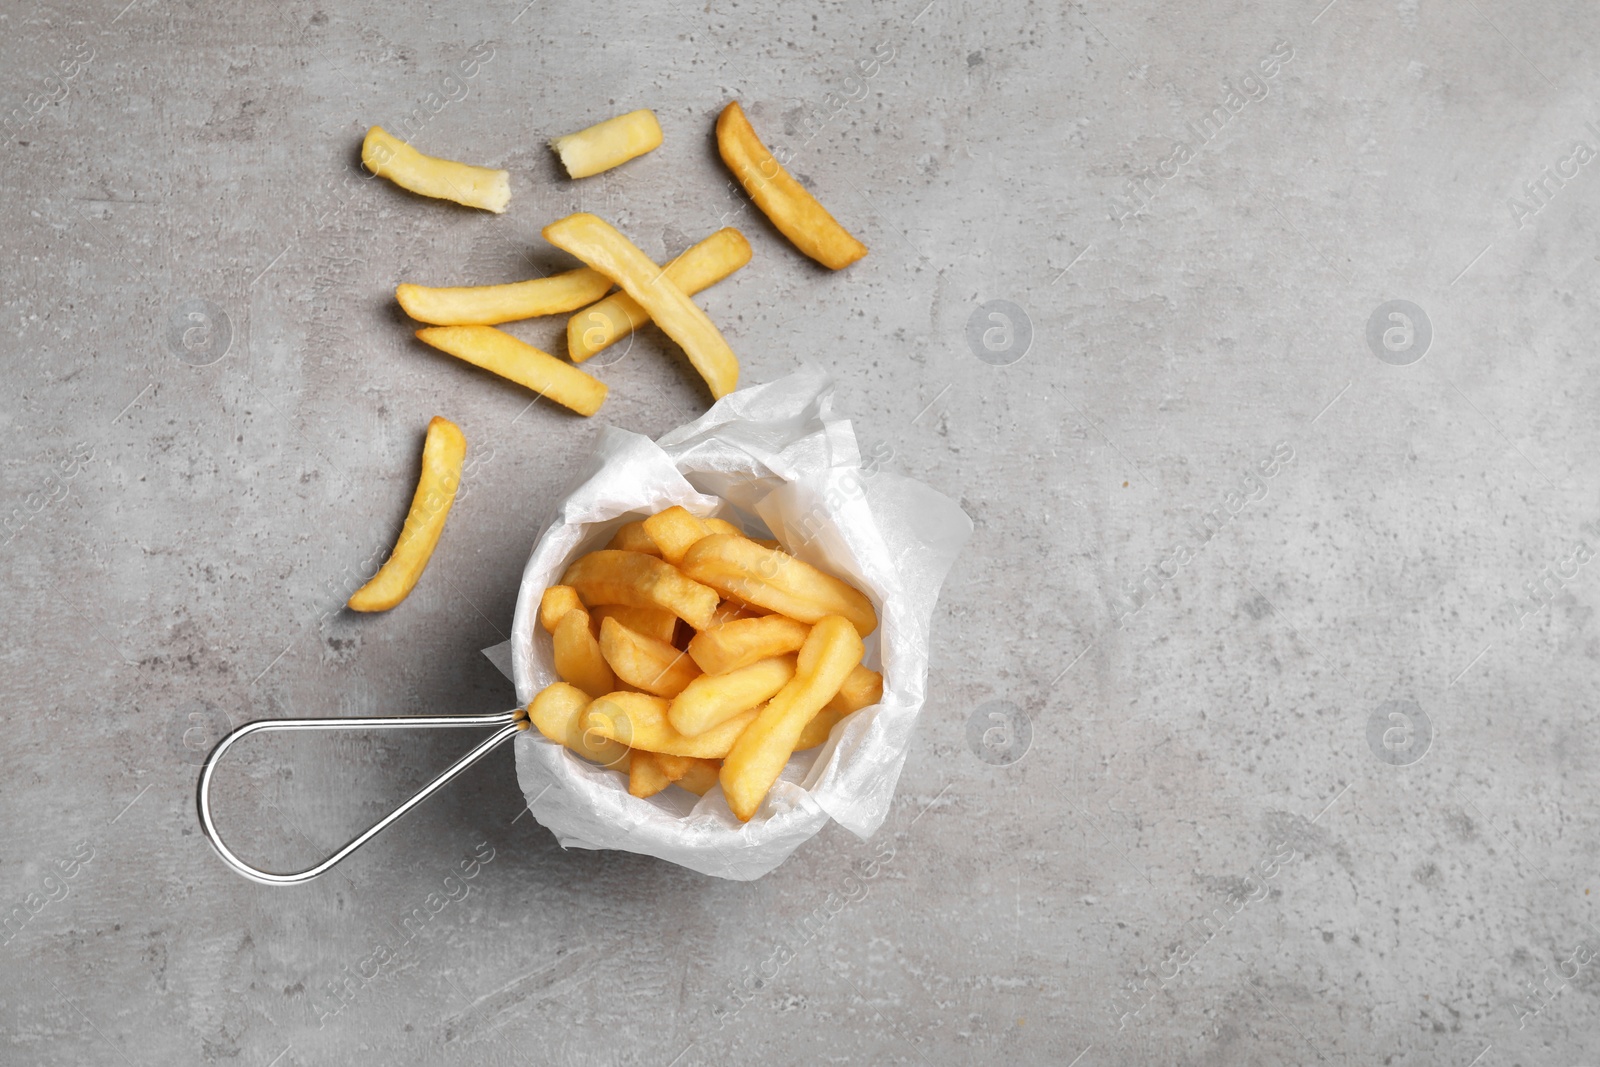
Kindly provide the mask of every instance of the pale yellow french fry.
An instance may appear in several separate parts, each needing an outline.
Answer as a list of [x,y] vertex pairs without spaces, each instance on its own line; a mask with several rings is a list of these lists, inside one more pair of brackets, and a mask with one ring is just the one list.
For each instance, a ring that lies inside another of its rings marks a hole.
[[374,125],[363,140],[362,160],[367,169],[412,192],[498,213],[505,212],[510,198],[509,171],[480,167],[426,155]]
[[675,781],[676,784],[694,794],[702,796],[718,783],[718,775],[720,771],[720,763],[714,760],[700,759],[692,759],[686,773]]
[[527,707],[529,720],[546,738],[564,746],[586,759],[624,771],[628,770],[629,750],[626,744],[585,730],[584,715],[592,701],[588,695],[568,683],[558,682],[543,689]]
[[[733,597],[721,601],[713,617],[713,629],[720,626],[725,622],[742,619],[762,617],[765,613],[759,609],[754,609]],[[795,648],[799,647],[797,642]]]
[[761,660],[727,673],[715,675],[702,674],[690,681],[673,700],[668,713],[670,724],[683,735],[696,736],[738,714],[756,707],[771,698],[793,678],[796,670],[796,657],[793,653]]
[[610,278],[588,268],[580,268],[540,278],[497,285],[439,288],[403,283],[396,287],[396,300],[411,318],[438,325],[491,325],[572,311],[600,298],[611,288]]
[[601,605],[593,608],[591,614],[595,624],[603,627],[605,618],[613,618],[627,629],[670,645],[675,635],[678,620],[672,613],[660,608],[637,607],[624,605]]
[[662,557],[668,562],[676,565],[681,562],[688,549],[698,540],[708,535],[710,531],[705,522],[680,506],[673,506],[658,513],[643,521],[643,530],[660,549]]
[[877,627],[877,617],[869,599],[852,586],[779,550],[765,548],[746,538],[714,533],[696,542],[686,554],[680,568],[685,575],[724,594],[810,624],[827,615],[841,615],[851,620],[863,637]]
[[654,113],[646,108],[606,120],[575,133],[553,139],[550,143],[572,179],[579,179],[606,171],[652,150],[661,144],[662,132]]
[[607,547],[611,549],[638,552],[660,557],[662,551],[645,532],[642,521],[633,521],[625,524],[619,529]]
[[839,691],[828,703],[827,709],[845,715],[877,703],[882,699],[883,681],[880,673],[858,664],[850,673],[842,684]]
[[587,606],[613,604],[662,608],[700,630],[708,626],[720,599],[715,591],[687,578],[681,571],[659,558],[641,553],[607,549],[589,553],[573,563],[563,577],[562,583],[573,587]]
[[668,702],[664,699],[643,693],[616,692],[593,701],[584,713],[584,727],[589,733],[614,740],[625,740],[632,749],[707,759],[719,759],[726,755],[740,734],[755,720],[757,712],[753,709],[695,737],[684,737],[673,730],[666,716]]
[[737,101],[730,102],[717,119],[716,132],[719,154],[756,205],[799,250],[817,262],[835,271],[866,256],[868,249],[832,217],[812,195],[782,167],[760,141]]
[[751,819],[797,746],[805,727],[838,691],[846,676],[861,660],[864,648],[853,622],[841,616],[831,615],[817,620],[798,654],[796,675],[761,710],[752,724],[741,733],[725,758],[719,779],[731,810],[742,822]]
[[[574,363],[581,363],[649,322],[649,314],[631,297],[624,292],[612,294],[569,318],[567,329],[569,356]],[[730,275],[748,263],[752,253],[747,239],[736,229],[724,228],[691,247],[667,264],[664,275],[687,295],[692,296]]]
[[738,536],[743,536],[743,531],[729,521],[716,517],[706,517],[699,520],[707,527],[709,533],[714,533]]
[[548,632],[553,633],[561,618],[570,611],[584,607],[576,592],[568,586],[556,585],[547,588],[541,596],[539,615],[541,626]]
[[398,605],[416,585],[437,544],[459,487],[466,446],[464,435],[454,423],[437,416],[430,420],[424,443],[421,474],[401,532],[392,552],[376,574],[349,598],[347,605],[351,610],[362,612],[386,611]]
[[766,658],[796,651],[801,648],[810,630],[808,625],[780,615],[768,615],[757,618],[736,618],[700,632],[689,641],[688,652],[706,674],[725,674]]
[[554,663],[557,673],[562,679],[594,697],[602,696],[614,690],[616,679],[590,627],[590,618],[586,610],[579,608],[568,612],[561,618],[552,634],[554,650]]
[[606,662],[618,678],[632,686],[654,695],[667,698],[674,697],[702,673],[694,660],[668,643],[643,635],[624,626],[613,617],[602,621],[598,646]]
[[415,332],[419,339],[449,354],[531,389],[583,415],[593,415],[605,400],[608,390],[605,384],[567,363],[492,326],[469,325],[425,327]]
[[800,736],[795,745],[795,752],[802,751],[819,746],[827,741],[834,726],[849,713],[834,708],[831,703],[817,713],[801,732]]
[[655,264],[617,230],[593,214],[577,213],[547,225],[542,231],[546,240],[611,278],[646,311],[659,328],[679,345],[707,384],[714,398],[720,398],[737,388],[739,373],[738,360],[710,318]]
[[647,798],[666,789],[672,781],[656,753],[641,750],[632,753],[628,774],[630,795],[641,798]]

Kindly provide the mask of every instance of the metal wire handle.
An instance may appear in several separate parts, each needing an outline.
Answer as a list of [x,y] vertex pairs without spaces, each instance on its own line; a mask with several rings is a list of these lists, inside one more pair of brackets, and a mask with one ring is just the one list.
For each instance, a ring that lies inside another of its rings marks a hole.
[[[524,708],[488,715],[463,716],[339,718],[263,720],[245,724],[222,739],[204,762],[198,782],[198,812],[203,831],[222,859],[239,873],[261,884],[290,885],[305,883],[326,872],[467,769],[495,747],[529,725]],[[210,786],[217,765],[230,746],[256,732],[309,730],[314,731],[469,727],[494,726],[501,728],[455,762],[381,820],[351,840],[327,859],[304,871],[282,874],[263,871],[244,862],[223,843],[211,813]]]

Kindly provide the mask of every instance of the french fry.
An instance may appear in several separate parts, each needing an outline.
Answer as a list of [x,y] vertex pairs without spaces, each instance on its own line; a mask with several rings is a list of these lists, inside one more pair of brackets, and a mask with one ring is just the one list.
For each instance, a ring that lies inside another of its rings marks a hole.
[[645,532],[642,521],[633,521],[625,524],[619,529],[607,547],[616,550],[639,552],[659,557],[662,551]]
[[386,611],[398,605],[416,585],[437,544],[459,487],[467,443],[459,428],[447,419],[436,416],[429,422],[423,449],[421,472],[408,513],[393,551],[375,575],[349,598],[347,605],[351,610],[362,612]]
[[504,213],[510,200],[509,171],[480,167],[425,155],[377,126],[372,126],[363,140],[362,162],[373,174],[383,177],[412,192],[498,213]]
[[882,699],[883,679],[880,673],[858,664],[850,673],[842,684],[839,691],[827,704],[826,709],[837,712],[842,716],[877,703]]
[[731,672],[715,675],[702,674],[690,681],[673,700],[668,713],[669,723],[684,736],[695,736],[740,713],[756,707],[771,698],[793,678],[796,670],[796,657],[793,653],[761,660]]
[[678,569],[658,558],[641,553],[607,549],[589,553],[573,563],[562,578],[562,583],[573,587],[587,606],[617,604],[665,609],[698,629],[708,626],[720,599],[715,591],[688,578]]
[[593,415],[605,400],[608,390],[606,385],[582,371],[492,326],[467,325],[426,327],[415,331],[419,339],[447,353],[533,390],[583,415]]
[[865,648],[853,622],[843,616],[829,615],[817,620],[798,654],[796,675],[761,709],[754,722],[741,733],[724,760],[719,779],[732,812],[742,821],[750,820],[793,753],[806,725],[834,697],[852,668],[860,663]]
[[613,618],[625,628],[664,643],[671,644],[678,624],[678,618],[664,609],[618,605],[601,605],[592,609],[593,621],[597,627],[603,626],[605,618]]
[[739,373],[738,360],[708,316],[642,252],[612,226],[590,213],[577,213],[547,225],[542,232],[546,240],[611,278],[648,313],[659,328],[677,343],[706,382],[714,398],[718,399],[737,388]]
[[714,516],[712,517],[705,517],[700,520],[707,528],[709,533],[716,533],[737,536],[743,536],[743,531],[729,521]]
[[817,713],[801,732],[793,750],[798,752],[819,746],[827,741],[834,726],[849,713],[834,709],[831,702]]
[[705,521],[695,516],[680,506],[673,506],[658,513],[643,521],[643,531],[660,549],[662,557],[669,563],[678,564],[694,542],[708,535],[710,531]]
[[559,676],[565,681],[596,698],[615,690],[616,679],[590,627],[590,618],[586,610],[579,608],[568,612],[561,618],[552,634],[554,650],[554,665]]
[[491,325],[572,311],[603,297],[612,285],[607,277],[588,268],[580,268],[540,278],[498,285],[435,288],[408,283],[398,284],[395,298],[410,318],[436,325]]
[[666,789],[672,781],[662,764],[657,754],[645,751],[637,751],[632,754],[628,774],[628,790],[630,795],[641,798],[647,798]]
[[642,693],[617,692],[593,701],[584,713],[584,728],[588,733],[613,740],[625,738],[632,749],[707,759],[721,759],[728,753],[741,733],[756,719],[757,711],[753,709],[731,719],[711,730],[691,738],[684,737],[672,729],[666,715],[668,703],[665,699]]
[[[610,295],[572,316],[567,326],[569,356],[574,363],[581,363],[649,322],[651,318],[635,299],[624,292]],[[665,277],[690,297],[733,273],[748,263],[752,253],[747,239],[736,229],[724,228],[689,248],[665,266]]]
[[777,162],[759,139],[737,101],[731,101],[717,119],[716,132],[719,154],[759,209],[801,252],[829,269],[838,270],[866,256],[868,249],[833,218],[819,202]]
[[765,548],[746,538],[716,534],[701,539],[686,552],[681,569],[686,576],[722,593],[803,622],[813,623],[827,615],[841,615],[851,620],[863,637],[877,627],[877,617],[869,599],[851,586],[779,550]]
[[756,618],[733,619],[713,628],[704,629],[689,642],[688,653],[707,675],[725,674],[766,658],[796,651],[801,648],[810,630],[808,625],[780,615],[769,615]]
[[697,795],[702,796],[718,783],[718,775],[720,771],[720,763],[714,760],[702,759],[691,759],[687,772],[674,783]]
[[568,683],[558,682],[543,689],[528,706],[528,719],[546,738],[564,746],[586,759],[623,771],[628,769],[630,752],[626,743],[585,731],[584,715],[592,702],[588,695]]
[[550,145],[557,153],[571,178],[578,179],[601,173],[648,152],[661,145],[662,132],[654,113],[647,109],[641,109],[603,121],[580,131],[551,140]]
[[734,598],[728,598],[721,601],[713,617],[713,629],[726,622],[735,620],[762,617],[764,613]]
[[541,626],[548,632],[553,633],[561,618],[570,611],[584,607],[576,592],[568,586],[556,585],[547,588],[541,596],[539,615]]
[[701,673],[694,661],[671,645],[631,630],[612,617],[602,621],[598,647],[610,669],[623,681],[647,693],[668,698],[676,696]]

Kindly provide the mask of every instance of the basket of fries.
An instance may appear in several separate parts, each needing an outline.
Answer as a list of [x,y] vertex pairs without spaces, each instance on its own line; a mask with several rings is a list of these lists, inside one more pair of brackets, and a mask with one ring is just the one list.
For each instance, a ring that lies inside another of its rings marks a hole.
[[566,847],[626,850],[662,858],[708,875],[741,880],[760,878],[832,819],[865,839],[885,819],[925,695],[931,617],[941,583],[972,526],[955,502],[921,483],[864,465],[849,421],[832,413],[832,383],[822,371],[807,369],[777,381],[731,392],[700,418],[655,440],[610,427],[530,556],[520,585],[511,638],[513,679],[533,726],[515,739],[517,774],[532,815]]

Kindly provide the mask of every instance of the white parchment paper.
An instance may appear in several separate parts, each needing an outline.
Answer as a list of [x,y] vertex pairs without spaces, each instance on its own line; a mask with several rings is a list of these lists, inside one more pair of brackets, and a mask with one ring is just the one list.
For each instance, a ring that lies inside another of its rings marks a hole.
[[776,536],[790,553],[855,583],[875,603],[881,626],[867,638],[866,664],[884,673],[883,700],[840,721],[825,746],[795,755],[751,822],[740,824],[716,787],[701,799],[675,786],[647,800],[628,795],[625,775],[591,764],[529,729],[514,740],[518,779],[534,817],[568,847],[619,849],[652,855],[712,876],[749,881],[774,869],[831,818],[865,839],[887,816],[917,715],[924,704],[931,616],[943,578],[972,529],[970,520],[953,501],[921,483],[882,471],[864,472],[851,424],[831,413],[832,382],[821,370],[807,369],[777,381],[736,391],[720,400],[702,417],[655,440],[615,428],[604,429],[590,463],[535,546],[524,572],[513,622],[512,673],[521,704],[554,680],[551,639],[536,622],[540,596],[580,554],[604,546],[622,524],[676,504],[702,516],[719,515],[757,537]]

